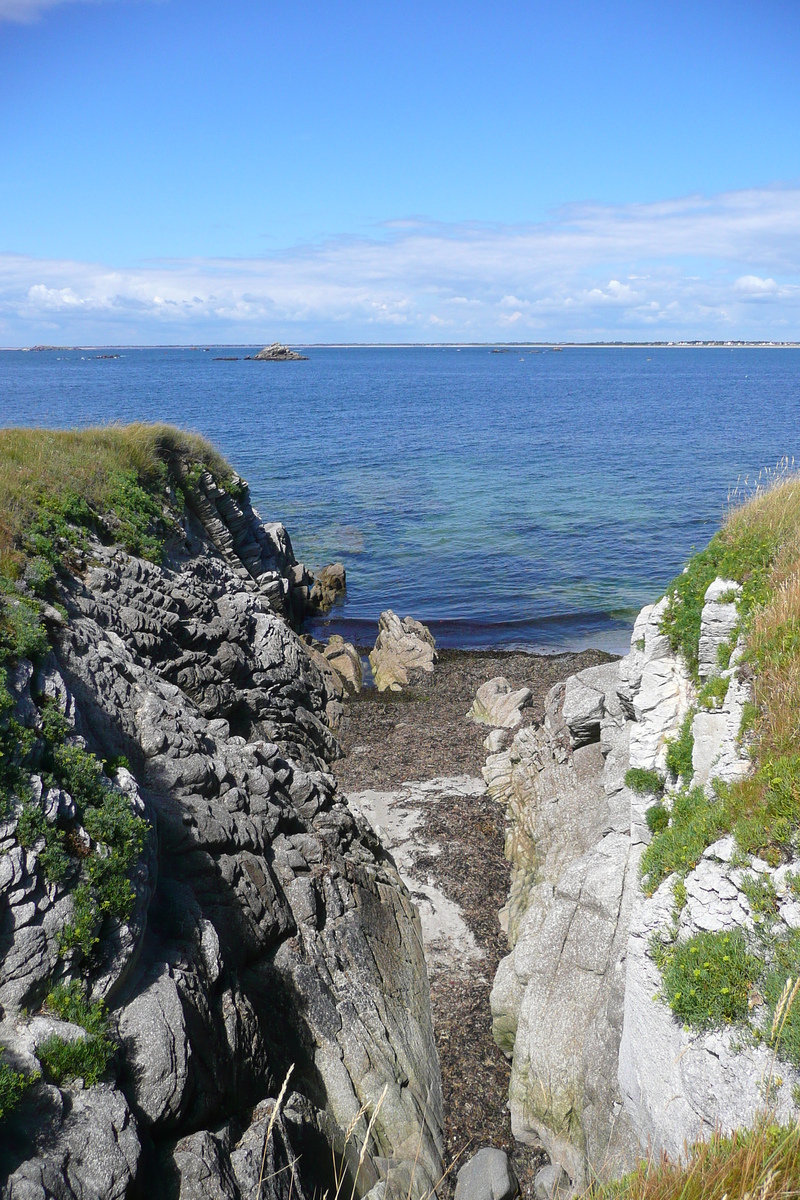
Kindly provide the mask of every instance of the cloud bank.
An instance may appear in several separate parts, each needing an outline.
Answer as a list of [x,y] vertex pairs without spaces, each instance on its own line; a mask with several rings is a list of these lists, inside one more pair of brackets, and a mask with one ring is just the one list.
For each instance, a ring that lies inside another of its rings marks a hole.
[[290,341],[673,340],[691,338],[800,339],[800,187],[772,187],[641,205],[573,205],[544,222],[517,226],[449,225],[406,220],[388,223],[371,238],[343,238],[256,258],[162,260],[124,268],[85,262],[35,259],[11,253],[0,254],[0,344],[132,342],[257,342],[279,337]]
[[24,24],[29,24],[39,19],[44,12],[58,5],[69,2],[83,2],[99,3],[103,0],[0,0],[0,22],[6,21]]

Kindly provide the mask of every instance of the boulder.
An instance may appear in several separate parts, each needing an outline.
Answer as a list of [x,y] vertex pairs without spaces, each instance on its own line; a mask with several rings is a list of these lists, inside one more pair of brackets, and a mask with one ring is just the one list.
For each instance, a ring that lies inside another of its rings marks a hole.
[[259,351],[255,356],[246,356],[255,361],[277,361],[300,360],[307,360],[307,356],[302,355],[279,342],[275,342]]
[[310,596],[312,607],[322,611],[329,610],[338,596],[346,594],[346,571],[343,563],[337,562],[323,567],[316,577]]
[[530,689],[524,688],[514,691],[511,684],[503,677],[497,677],[486,682],[478,688],[475,700],[467,716],[475,722],[499,728],[509,729],[518,727],[522,721],[522,711],[530,702],[532,695]]
[[455,1200],[510,1200],[518,1194],[519,1186],[505,1151],[495,1148],[487,1147],[482,1149],[467,1162],[458,1172],[455,1194]]
[[534,1181],[534,1194],[535,1200],[562,1200],[573,1193],[569,1177],[562,1167],[557,1164],[550,1164],[537,1171]]
[[432,673],[437,656],[434,639],[427,627],[409,616],[404,617],[401,621],[391,609],[380,614],[378,636],[369,660],[376,686],[379,691],[390,690],[397,691],[408,684],[410,677],[416,672]]
[[354,693],[361,691],[363,679],[360,655],[354,645],[345,641],[340,635],[332,635],[323,652],[325,659],[342,680],[346,688]]

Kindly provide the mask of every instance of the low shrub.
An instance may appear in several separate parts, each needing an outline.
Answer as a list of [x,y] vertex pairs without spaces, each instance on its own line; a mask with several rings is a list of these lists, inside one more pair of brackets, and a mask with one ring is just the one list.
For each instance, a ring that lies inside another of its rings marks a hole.
[[657,804],[649,807],[645,813],[645,819],[647,826],[651,833],[655,834],[663,831],[668,826],[670,817],[669,811],[661,804]]
[[675,944],[667,954],[662,974],[664,995],[675,1015],[687,1025],[700,1030],[743,1019],[748,1015],[748,996],[751,987],[763,970],[762,961],[748,952],[744,936],[740,929],[724,933],[700,933],[681,943]]
[[654,831],[653,839],[644,852],[640,868],[643,888],[648,895],[652,894],[664,879],[674,872],[683,877],[699,862],[704,850],[728,830],[728,815],[723,804],[716,799],[709,799],[702,788],[689,789],[674,793],[672,810],[668,814],[668,825],[664,826],[661,817],[662,828]]
[[57,1085],[80,1077],[87,1086],[92,1086],[98,1082],[105,1072],[113,1051],[112,1043],[104,1036],[92,1035],[73,1041],[67,1041],[55,1034],[37,1049],[37,1054],[47,1078]]
[[625,786],[638,794],[648,794],[659,795],[664,791],[664,780],[657,771],[640,768],[630,768],[625,774]]
[[695,710],[691,710],[686,716],[682,724],[677,738],[667,742],[666,764],[670,777],[675,781],[683,779],[688,782],[693,773],[692,758],[694,742],[692,731],[692,724]]
[[14,1069],[6,1062],[0,1060],[0,1120],[10,1113],[18,1104],[28,1087],[32,1085],[39,1077],[38,1073],[27,1075]]
[[719,675],[710,677],[698,694],[698,706],[713,711],[721,708],[727,695],[730,679]]

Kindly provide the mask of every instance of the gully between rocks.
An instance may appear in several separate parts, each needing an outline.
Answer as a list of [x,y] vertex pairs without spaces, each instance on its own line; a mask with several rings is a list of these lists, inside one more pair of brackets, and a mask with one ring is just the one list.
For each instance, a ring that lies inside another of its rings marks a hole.
[[515,688],[529,687],[533,694],[531,706],[523,712],[524,725],[542,719],[544,698],[553,684],[582,669],[610,660],[602,651],[546,656],[517,653],[442,651],[433,676],[415,680],[412,688],[397,694],[366,690],[348,702],[340,739],[345,756],[333,766],[341,788],[382,833],[420,909],[429,970],[435,1035],[442,1070],[449,1177],[452,1186],[459,1167],[483,1145],[504,1148],[512,1159],[524,1197],[532,1196],[533,1175],[546,1159],[543,1151],[517,1144],[512,1138],[507,1103],[510,1066],[492,1040],[489,994],[498,963],[509,950],[497,916],[507,897],[510,870],[504,855],[505,815],[485,793],[480,773],[487,755],[482,743],[489,730],[464,718],[481,683],[503,674]]

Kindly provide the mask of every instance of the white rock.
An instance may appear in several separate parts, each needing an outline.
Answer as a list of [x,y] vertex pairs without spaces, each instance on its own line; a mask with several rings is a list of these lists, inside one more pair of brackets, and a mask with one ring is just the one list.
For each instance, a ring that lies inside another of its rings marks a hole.
[[[738,622],[736,600],[741,592],[741,585],[735,581],[727,580],[718,577],[709,586],[705,593],[702,613],[698,655],[698,667],[701,678],[706,678],[719,673],[718,651],[721,646],[728,642]],[[723,602],[720,597],[732,594],[734,598]]]
[[477,691],[475,700],[467,715],[474,722],[509,729],[518,727],[522,721],[522,711],[530,702],[532,695],[530,689],[524,688],[514,691],[510,683],[503,677],[496,677],[480,686]]

